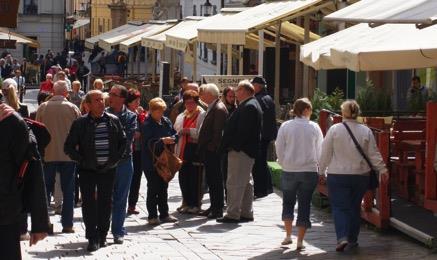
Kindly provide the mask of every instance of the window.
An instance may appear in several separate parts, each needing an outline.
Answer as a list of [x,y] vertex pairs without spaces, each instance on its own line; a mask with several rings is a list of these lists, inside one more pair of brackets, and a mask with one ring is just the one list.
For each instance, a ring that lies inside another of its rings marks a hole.
[[37,15],[38,13],[38,6],[35,2],[35,0],[24,0],[23,3],[23,14],[28,15]]

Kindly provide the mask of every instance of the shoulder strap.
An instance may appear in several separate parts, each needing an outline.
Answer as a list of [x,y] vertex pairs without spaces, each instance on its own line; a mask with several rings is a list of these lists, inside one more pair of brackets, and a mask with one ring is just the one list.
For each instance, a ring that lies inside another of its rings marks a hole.
[[345,122],[341,123],[344,125],[353,141],[357,149],[362,156],[365,160],[371,169],[373,169],[373,165],[371,163],[369,159],[362,149],[352,132],[349,127]]

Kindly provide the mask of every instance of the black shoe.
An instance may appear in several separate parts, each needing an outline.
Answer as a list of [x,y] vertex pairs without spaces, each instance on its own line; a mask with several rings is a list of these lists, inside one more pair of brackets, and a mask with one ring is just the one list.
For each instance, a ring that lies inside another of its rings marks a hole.
[[201,211],[197,214],[200,216],[205,216],[205,217],[209,215],[211,213],[211,209],[210,208],[205,210],[199,210]]
[[99,241],[99,245],[101,248],[106,247],[107,247],[108,243],[107,245],[107,241],[106,238],[100,238]]
[[233,219],[225,216],[217,219],[216,220],[217,222],[222,223],[237,223],[241,222],[237,219]]
[[258,193],[254,195],[254,199],[258,199],[263,198],[269,195],[266,193]]
[[120,244],[120,245],[124,243],[124,238],[122,237],[114,237],[114,244]]
[[252,217],[240,217],[240,221],[238,221],[242,223],[249,222],[253,222],[254,220],[254,218]]
[[97,243],[98,242],[92,239],[91,240],[90,238],[89,243],[87,247],[87,251],[89,252],[93,252],[98,250],[99,248],[99,244]]
[[210,212],[207,216],[208,219],[216,219],[221,218],[223,217],[223,213],[221,212]]

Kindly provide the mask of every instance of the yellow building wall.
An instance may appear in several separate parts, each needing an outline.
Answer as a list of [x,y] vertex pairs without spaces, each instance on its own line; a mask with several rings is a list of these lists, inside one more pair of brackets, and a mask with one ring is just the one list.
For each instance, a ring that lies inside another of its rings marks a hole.
[[[110,30],[112,29],[111,14],[108,4],[112,4],[112,0],[93,0],[91,6],[91,36],[94,36]],[[128,21],[147,21],[152,19],[152,11],[155,1],[156,0],[125,0],[126,5],[127,4],[129,12]]]

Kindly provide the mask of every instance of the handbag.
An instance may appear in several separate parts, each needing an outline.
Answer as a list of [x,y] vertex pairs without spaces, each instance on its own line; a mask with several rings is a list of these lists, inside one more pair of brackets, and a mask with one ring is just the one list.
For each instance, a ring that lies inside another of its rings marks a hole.
[[182,165],[182,160],[174,154],[169,146],[164,144],[162,151],[158,151],[157,144],[161,141],[152,142],[154,143],[151,147],[151,142],[149,142],[149,148],[153,158],[153,164],[158,174],[164,181],[168,183],[173,179],[175,175],[180,169]]
[[374,168],[369,159],[362,149],[352,132],[349,127],[344,121],[343,124],[347,130],[355,145],[357,149],[369,166],[371,170],[370,171],[368,190],[375,190],[379,185],[378,175],[377,174],[375,169],[374,171]]

